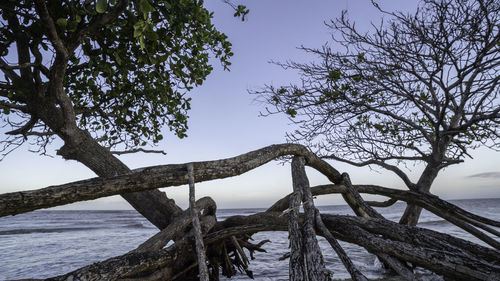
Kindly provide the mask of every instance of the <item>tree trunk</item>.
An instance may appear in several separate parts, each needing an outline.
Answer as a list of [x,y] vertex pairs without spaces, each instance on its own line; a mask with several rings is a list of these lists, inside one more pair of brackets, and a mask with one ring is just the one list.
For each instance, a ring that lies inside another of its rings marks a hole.
[[[424,170],[418,181],[416,185],[415,191],[426,194],[429,194],[429,191],[434,180],[437,176],[440,169],[437,164],[429,163]],[[401,224],[405,224],[411,226],[416,226],[418,222],[420,215],[422,211],[422,208],[413,204],[408,204],[399,222]]]
[[[65,95],[62,85],[62,80],[58,80],[59,84],[53,81],[50,82],[47,97],[39,97],[35,96],[30,100],[29,105],[41,120],[64,141],[64,145],[58,150],[57,154],[62,156],[65,160],[76,160],[89,168],[99,176],[105,178],[130,173],[131,170],[111,153],[108,149],[102,146],[86,131],[79,128],[76,124],[76,118],[69,97]],[[174,201],[167,198],[166,194],[157,190],[150,190],[150,191],[135,193],[130,193],[122,195],[133,207],[153,224],[160,229],[165,228],[182,209],[176,205]],[[58,100],[58,105],[54,103],[50,96],[56,96]]]
[[[110,177],[130,173],[131,171],[125,164],[118,159],[107,149],[98,144],[90,135],[88,132],[78,129],[74,135],[69,135],[64,138],[65,144],[57,153],[65,159],[78,161],[86,166],[96,173],[99,177]],[[152,190],[122,194],[122,197],[128,202],[140,213],[159,229],[163,229],[169,225],[175,217],[181,213],[182,209],[175,204],[174,200],[168,198],[165,193],[157,190]]]

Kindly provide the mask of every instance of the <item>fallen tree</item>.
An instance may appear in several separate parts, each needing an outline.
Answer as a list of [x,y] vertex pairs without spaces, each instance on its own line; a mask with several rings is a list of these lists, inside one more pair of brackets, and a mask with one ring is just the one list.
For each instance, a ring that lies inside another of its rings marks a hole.
[[[300,279],[306,276],[328,280],[329,276],[321,260],[315,237],[318,230],[327,238],[355,279],[363,279],[362,273],[354,267],[334,239],[341,239],[358,244],[377,255],[387,266],[406,279],[414,279],[409,262],[452,278],[464,273],[465,278],[495,279],[498,275],[498,242],[488,235],[498,236],[498,222],[477,216],[425,193],[440,169],[459,162],[467,152],[463,145],[475,145],[470,139],[495,141],[498,134],[495,126],[500,110],[493,101],[496,97],[498,52],[490,53],[498,41],[498,5],[483,5],[483,1],[476,1],[482,9],[464,9],[467,21],[458,20],[460,29],[472,35],[473,50],[483,50],[469,56],[473,62],[458,70],[470,84],[465,94],[472,103],[457,102],[446,90],[444,103],[432,100],[434,118],[427,118],[427,110],[418,113],[418,126],[407,133],[403,130],[415,120],[405,118],[393,124],[388,118],[373,126],[365,117],[356,130],[364,133],[369,124],[375,137],[394,131],[403,134],[398,146],[410,147],[410,140],[412,152],[418,152],[421,144],[430,141],[433,147],[429,155],[417,155],[417,160],[432,160],[417,183],[413,183],[393,165],[381,164],[401,177],[412,191],[406,192],[371,186],[352,186],[348,178],[302,146],[290,144],[271,146],[230,159],[150,167],[133,171],[112,154],[159,151],[144,150],[145,145],[158,143],[163,137],[160,130],[167,128],[180,137],[185,137],[190,99],[186,93],[203,82],[212,69],[208,57],[215,56],[227,69],[232,52],[227,37],[216,29],[211,21],[211,12],[205,9],[202,1],[133,0],[101,1],[3,1],[0,6],[2,16],[0,54],[0,111],[6,132],[0,146],[0,159],[27,141],[33,141],[38,152],[44,154],[53,139],[59,138],[63,145],[56,151],[62,158],[79,162],[95,172],[98,178],[37,190],[0,195],[0,216],[13,215],[38,209],[118,194],[161,231],[131,253],[82,268],[52,280],[184,280],[197,279],[198,270],[208,271],[208,279],[217,280],[219,275],[232,276],[239,270],[252,276],[246,252],[263,251],[264,241],[255,244],[248,241],[252,233],[269,230],[295,230],[291,279]],[[487,249],[459,239],[426,232],[432,239],[425,243],[417,239],[402,240],[391,235],[397,227],[386,223],[387,235],[351,222],[345,228],[360,234],[358,241],[338,229],[346,222],[336,221],[334,226],[315,209],[311,197],[315,191],[327,193],[331,187],[309,189],[302,165],[308,165],[324,174],[343,197],[356,214],[369,222],[386,221],[358,194],[364,192],[388,196],[390,200],[377,205],[388,205],[398,200],[406,201],[411,206],[407,223],[416,223],[420,208],[425,208],[461,227],[492,247]],[[238,218],[217,222],[215,202],[201,198],[194,207],[194,182],[236,176],[277,158],[289,156],[295,158],[294,181],[301,182],[294,187],[294,200],[284,199],[277,203],[281,209],[267,212],[260,217],[270,221],[249,223],[254,217],[242,218],[243,224],[229,225]],[[358,106],[357,91],[344,90],[344,103],[336,103],[341,111],[359,114],[374,107],[400,119],[405,112],[388,106],[379,107],[369,101]],[[334,69],[328,69],[328,78],[339,82],[339,74],[346,73],[344,84],[362,88],[373,82],[398,79],[400,71],[394,68],[395,75],[357,75],[350,71],[339,73]],[[191,180],[191,208],[183,210],[156,188],[187,184]],[[413,92],[404,94],[405,104],[426,105],[429,98],[424,94],[415,101]],[[360,54],[360,58],[348,60],[351,65],[379,64],[372,56]],[[338,97],[338,92],[326,91],[327,100],[310,100],[316,106]],[[248,11],[244,6],[225,1],[236,10],[235,16],[244,16]],[[440,253],[440,269],[428,264],[435,252]],[[330,152],[360,156],[334,144]],[[433,91],[433,75],[424,75],[425,89]],[[348,134],[343,134],[347,139],[342,145],[360,142]],[[476,106],[474,100],[483,88],[488,89]],[[303,215],[294,209],[302,203],[307,207]],[[478,41],[476,34],[483,29],[488,33]],[[362,156],[360,166],[373,163]],[[384,102],[389,99],[376,96],[374,102]],[[369,151],[386,154],[383,147]],[[286,107],[287,112],[294,116],[294,107]],[[445,16],[438,19],[461,19],[454,16]],[[418,43],[434,42],[426,40],[411,40]],[[442,1],[424,1],[441,5]],[[418,68],[426,67],[425,59]],[[396,56],[411,64],[404,56]],[[378,89],[369,95],[381,94]],[[474,134],[465,134],[475,127]],[[173,246],[163,249],[172,240]]]
[[[397,274],[408,280],[414,280],[413,267],[418,266],[454,280],[500,280],[500,249],[498,240],[499,234],[495,228],[500,226],[499,222],[473,214],[435,196],[414,191],[406,191],[370,185],[352,185],[347,174],[342,174],[302,146],[293,144],[281,144],[267,147],[231,158],[221,160],[149,167],[136,170],[128,174],[105,179],[97,178],[25,192],[0,194],[0,216],[13,215],[37,209],[128,192],[135,192],[154,188],[188,184],[188,166],[192,165],[191,183],[215,179],[239,175],[275,159],[292,156],[292,176],[294,183],[294,192],[279,200],[264,212],[247,216],[232,216],[223,221],[216,221],[216,204],[211,198],[201,198],[187,210],[179,213],[170,224],[130,253],[90,265],[64,275],[47,280],[198,280],[198,261],[201,256],[194,251],[195,233],[202,237],[209,280],[218,280],[220,275],[233,276],[239,270],[253,277],[247,252],[253,257],[254,251],[264,251],[263,246],[267,241],[252,243],[249,239],[252,234],[263,231],[289,231],[292,244],[290,255],[290,280],[304,280],[304,274],[308,275],[309,280],[330,280],[330,274],[322,261],[321,250],[317,245],[316,235],[324,236],[338,254],[354,280],[366,280],[361,271],[355,267],[336,239],[360,245],[375,255]],[[422,207],[447,220],[476,236],[491,247],[482,246],[456,237],[426,229],[398,224],[384,218],[371,207],[372,203],[364,201],[360,193],[375,194],[388,197],[390,202],[402,201]],[[345,216],[321,214],[314,206],[313,196],[331,193],[340,193],[357,216]],[[329,178],[333,184],[309,187],[304,165],[314,168]],[[200,227],[196,232],[192,226],[193,214],[198,214]],[[298,213],[302,203],[305,213]],[[174,242],[171,246],[164,248],[170,241]]]

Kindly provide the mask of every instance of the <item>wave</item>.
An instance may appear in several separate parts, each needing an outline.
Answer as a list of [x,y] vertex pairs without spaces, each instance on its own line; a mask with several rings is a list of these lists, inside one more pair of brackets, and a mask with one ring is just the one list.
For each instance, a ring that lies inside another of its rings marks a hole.
[[134,222],[136,223],[131,223],[120,226],[126,228],[143,229],[157,229],[155,226],[147,222]]
[[440,220],[438,219],[439,220],[423,221],[418,223],[418,226],[423,225],[439,225],[450,224],[449,222],[443,219]]
[[138,222],[139,223],[132,223],[124,225],[123,227],[128,228],[146,228],[142,223]]
[[82,231],[92,229],[98,229],[95,227],[73,227],[69,228],[44,228],[22,229],[16,229],[0,231],[0,235],[14,235],[23,234],[42,233],[58,233],[65,232],[78,231]]

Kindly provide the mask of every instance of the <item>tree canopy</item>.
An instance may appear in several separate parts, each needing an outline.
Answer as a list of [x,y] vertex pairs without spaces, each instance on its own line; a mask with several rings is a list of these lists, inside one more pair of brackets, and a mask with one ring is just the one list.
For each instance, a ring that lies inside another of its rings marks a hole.
[[304,51],[316,55],[319,60],[311,63],[280,63],[281,67],[297,70],[301,75],[303,83],[281,86],[268,85],[261,91],[255,91],[269,104],[268,113],[287,113],[299,129],[288,134],[290,140],[305,143],[321,152],[323,156],[357,165],[379,165],[395,172],[412,188],[412,183],[396,165],[403,161],[421,161],[434,164],[440,168],[462,162],[469,150],[484,144],[498,149],[500,109],[499,101],[500,29],[500,3],[491,0],[455,1],[426,1],[421,1],[415,14],[385,11],[375,4],[390,19],[373,26],[373,32],[367,33],[360,31],[344,12],[341,17],[328,23],[334,43],[318,49],[302,47]]
[[[126,148],[141,146],[149,142],[155,143],[163,138],[160,130],[165,125],[181,138],[187,135],[187,113],[190,108],[190,98],[185,94],[194,87],[201,85],[212,69],[210,59],[215,56],[226,69],[230,65],[231,45],[226,36],[215,28],[211,22],[213,14],[203,7],[203,1],[190,0],[174,1],[122,0],[72,1],[27,1],[3,1],[0,5],[1,22],[0,31],[0,68],[4,74],[0,83],[0,103],[2,119],[11,127],[9,134],[14,136],[4,142],[4,153],[33,135],[37,137],[43,147],[50,135],[59,133],[55,127],[45,122],[33,103],[41,103],[39,99],[52,100],[56,107],[66,110],[65,118],[74,119],[78,127],[89,132],[105,146],[111,148],[121,143]],[[65,104],[53,90],[61,83],[61,93],[69,98],[69,104]],[[235,16],[243,15],[247,12],[243,6],[237,6]]]
[[[493,0],[446,1],[430,0],[421,0],[415,13],[393,12],[386,11],[373,1],[374,6],[388,18],[378,25],[372,24],[373,32],[363,32],[350,20],[345,12],[338,18],[326,23],[332,32],[333,44],[317,48],[301,47],[304,51],[317,56],[319,60],[309,63],[286,62],[277,64],[286,69],[297,70],[301,76],[301,83],[281,86],[268,85],[254,92],[269,105],[267,109],[267,114],[284,113],[299,127],[287,135],[290,141],[304,143],[314,149],[324,157],[358,166],[376,165],[393,172],[412,190],[427,192],[441,169],[464,161],[470,150],[484,145],[498,150],[500,115],[500,2]],[[412,161],[424,163],[424,169],[415,183],[400,166]],[[407,222],[409,214],[413,213],[412,225],[416,223],[419,211],[413,211],[403,216],[402,222]]]

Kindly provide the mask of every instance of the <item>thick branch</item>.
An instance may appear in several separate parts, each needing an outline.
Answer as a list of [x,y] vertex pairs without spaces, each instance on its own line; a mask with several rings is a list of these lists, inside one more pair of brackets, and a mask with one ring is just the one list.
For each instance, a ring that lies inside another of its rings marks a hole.
[[[37,190],[8,193],[0,195],[0,216],[13,215],[38,209],[52,207],[80,201],[89,200],[119,194],[187,184],[187,173],[185,164],[172,164],[138,169],[128,174],[106,178],[95,178],[56,186],[52,186]],[[238,175],[260,166],[279,157],[289,155],[300,155],[305,157],[307,165],[313,167],[328,177],[333,182],[340,182],[340,173],[328,164],[310,152],[304,146],[293,144],[281,144],[270,146],[235,157],[221,160],[201,162],[194,162],[193,166],[197,173],[196,182],[225,178]]]
[[[304,214],[304,220],[300,229],[297,220],[298,208],[301,204],[297,204],[297,198],[295,200],[294,204],[290,204],[291,213],[295,215],[290,216],[290,229],[289,233],[292,241],[292,237],[296,237],[295,240],[296,247],[291,247],[290,268],[290,280],[331,280],[329,272],[326,269],[321,251],[316,238],[315,225],[315,209],[313,199],[310,191],[308,179],[304,167],[305,161],[303,157],[298,156],[293,158],[292,163],[292,171],[293,189],[298,199],[303,201]],[[298,261],[303,263],[302,267],[303,272],[299,272],[294,268],[298,265],[295,261],[298,257],[303,257]]]

